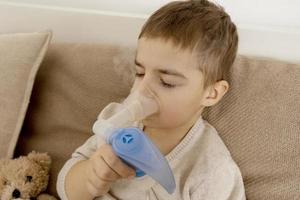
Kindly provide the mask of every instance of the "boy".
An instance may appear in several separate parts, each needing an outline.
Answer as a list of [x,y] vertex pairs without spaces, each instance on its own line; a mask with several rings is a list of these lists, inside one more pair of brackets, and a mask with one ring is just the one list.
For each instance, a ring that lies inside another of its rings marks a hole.
[[[174,174],[177,188],[173,194],[169,194],[149,176],[135,177],[135,171],[120,160],[114,153],[111,146],[103,143],[97,150],[95,135],[90,138],[72,154],[72,158],[65,164],[58,177],[57,188],[59,194],[62,199],[78,200],[91,199],[157,200],[198,200],[202,199],[213,200],[245,200],[245,194],[242,177],[239,169],[216,131],[207,121],[203,120],[201,114],[204,107],[211,106],[220,101],[230,87],[224,76],[232,65],[237,53],[238,39],[236,27],[222,7],[216,5],[206,0],[198,1],[177,1],[169,3],[158,10],[150,17],[143,27],[139,36],[137,51],[135,60],[136,75],[132,90],[150,89],[155,95],[159,102],[159,112],[133,125],[142,129],[165,156]],[[118,110],[118,103],[110,103],[97,117],[104,120]]]

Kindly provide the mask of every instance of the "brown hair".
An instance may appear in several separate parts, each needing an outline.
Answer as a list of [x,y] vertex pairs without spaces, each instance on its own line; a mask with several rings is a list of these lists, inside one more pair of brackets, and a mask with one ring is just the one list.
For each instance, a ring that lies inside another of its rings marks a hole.
[[144,37],[147,38],[161,38],[167,40],[171,39],[175,45],[179,46],[184,49],[196,50],[199,62],[199,68],[202,72],[204,76],[204,89],[220,80],[224,80],[234,61],[237,53],[238,43],[238,37],[236,25],[231,20],[230,16],[224,11],[224,8],[206,0],[192,0],[190,1],[174,1],[167,4],[159,9],[151,15],[144,25],[138,38]]

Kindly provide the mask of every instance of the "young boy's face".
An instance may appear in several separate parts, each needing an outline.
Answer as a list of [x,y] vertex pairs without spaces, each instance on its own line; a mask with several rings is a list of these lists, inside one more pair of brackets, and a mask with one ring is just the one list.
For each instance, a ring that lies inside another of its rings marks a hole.
[[138,44],[136,58],[136,76],[132,91],[137,89],[144,90],[147,86],[156,97],[159,104],[159,112],[150,116],[143,121],[144,125],[149,127],[164,128],[174,128],[196,120],[201,114],[203,108],[202,101],[204,93],[202,89],[203,85],[203,76],[198,68],[197,61],[195,54],[188,50],[183,50],[178,47],[175,47],[171,41],[167,42],[161,39],[140,38]]

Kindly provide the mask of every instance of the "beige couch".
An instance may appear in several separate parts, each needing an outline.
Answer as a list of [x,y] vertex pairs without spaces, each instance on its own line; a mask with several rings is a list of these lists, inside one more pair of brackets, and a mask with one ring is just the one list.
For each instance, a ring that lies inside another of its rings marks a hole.
[[[203,114],[204,118],[217,129],[241,170],[245,184],[247,199],[252,200],[300,200],[300,65],[269,59],[239,55],[228,77],[231,86],[230,90],[218,104],[205,110]],[[101,109],[111,101],[119,101],[128,95],[133,78],[130,68],[132,66],[133,48],[126,49],[111,45],[101,44],[83,44],[51,43],[35,77],[29,105],[24,122],[17,141],[14,156],[24,155],[33,150],[44,152],[49,152],[53,160],[51,175],[48,191],[56,196],[55,186],[57,173],[74,150],[86,140],[92,134],[91,127]]]

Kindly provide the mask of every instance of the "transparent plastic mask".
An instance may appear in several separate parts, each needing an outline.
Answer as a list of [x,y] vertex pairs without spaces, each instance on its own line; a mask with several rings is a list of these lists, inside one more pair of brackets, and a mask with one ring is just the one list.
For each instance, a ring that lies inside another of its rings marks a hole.
[[121,107],[114,115],[107,119],[98,120],[94,123],[93,130],[96,135],[98,140],[97,142],[98,148],[100,144],[100,140],[105,140],[107,144],[111,144],[114,151],[123,161],[136,169],[136,177],[143,176],[146,174],[150,176],[166,189],[169,194],[173,193],[176,187],[174,176],[168,162],[159,150],[143,132],[143,131],[135,127],[126,127],[135,121],[139,121],[159,111],[159,105],[154,95],[147,89],[143,88],[143,90],[140,89],[132,91],[126,99],[121,103]]
[[114,129],[126,127],[136,121],[139,121],[159,111],[159,104],[154,95],[146,88],[142,88],[144,89],[139,89],[132,91],[128,96],[122,103],[121,109],[108,119],[102,120],[97,120],[94,124],[93,129],[94,133],[98,134],[103,136],[106,140]]

